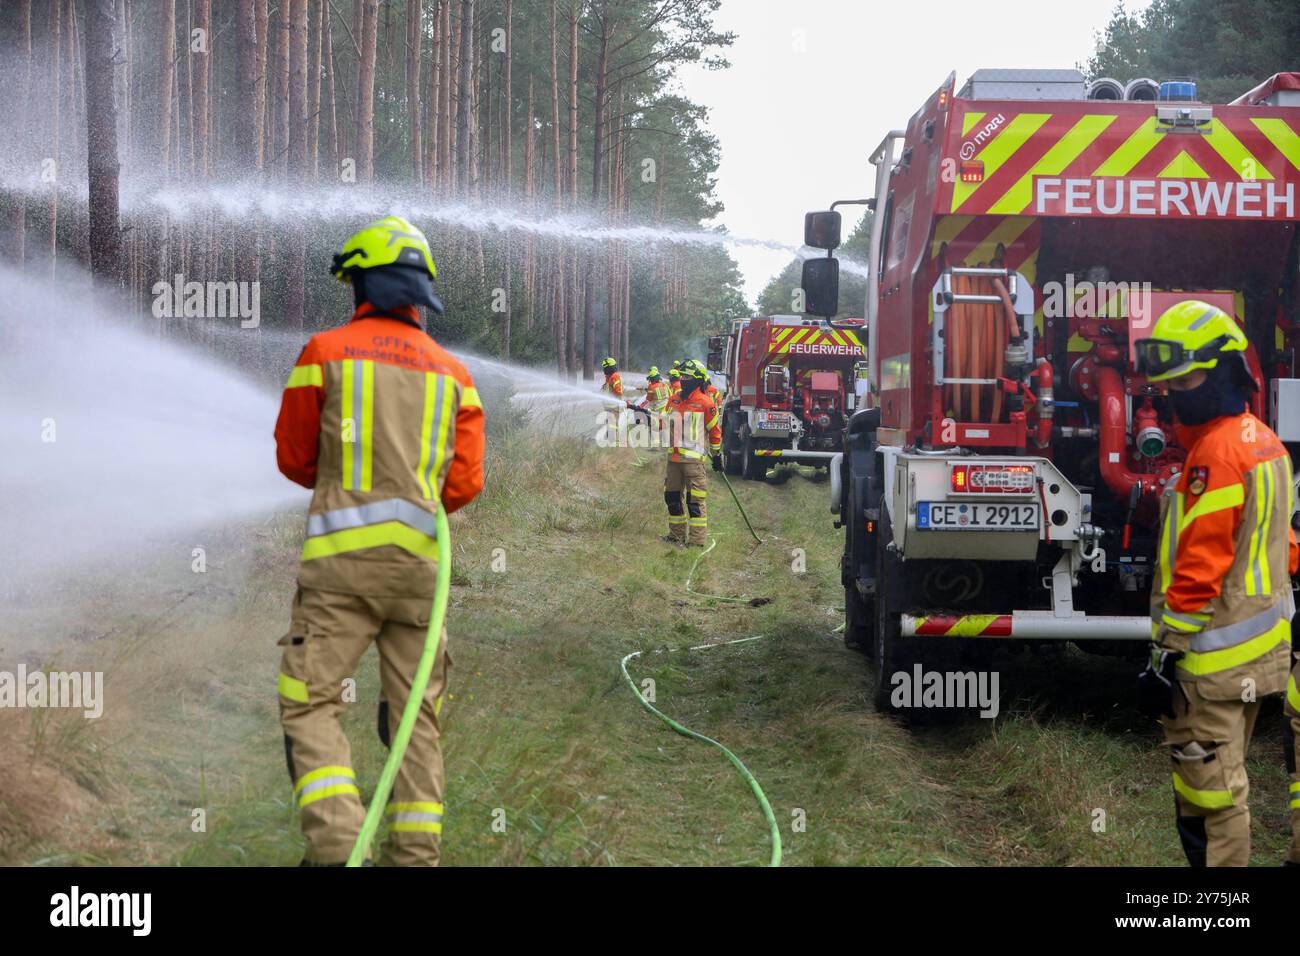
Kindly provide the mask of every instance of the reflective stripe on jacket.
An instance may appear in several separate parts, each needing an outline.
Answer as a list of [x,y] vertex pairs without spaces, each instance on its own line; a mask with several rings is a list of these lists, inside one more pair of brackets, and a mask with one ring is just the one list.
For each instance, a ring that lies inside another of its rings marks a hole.
[[365,303],[346,326],[315,335],[305,347],[289,377],[275,431],[279,469],[293,481],[315,490],[309,510],[299,581],[304,586],[364,595],[419,597],[432,594],[436,575],[435,503],[439,498],[449,514],[470,502],[483,488],[484,415],[474,382],[465,368],[422,330],[414,306],[381,315]]
[[1289,665],[1290,620],[1294,610],[1290,582],[1300,556],[1291,524],[1294,494],[1290,457],[1269,427],[1249,414],[1221,417],[1203,426],[1177,429],[1180,442],[1189,450],[1183,473],[1161,498],[1161,523],[1151,601],[1152,633],[1165,648],[1185,652],[1178,666],[1184,679],[1206,681],[1206,689],[1215,696],[1240,697],[1244,678],[1252,678],[1257,695],[1281,691]]
[[668,403],[670,430],[671,461],[692,460],[702,460],[721,451],[720,414],[712,400],[698,388],[687,395],[674,396]]

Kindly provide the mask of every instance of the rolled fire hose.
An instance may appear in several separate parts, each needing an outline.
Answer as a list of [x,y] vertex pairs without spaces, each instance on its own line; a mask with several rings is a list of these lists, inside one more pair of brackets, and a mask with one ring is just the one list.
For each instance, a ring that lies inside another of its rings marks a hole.
[[400,722],[377,786],[355,844],[347,862],[347,867],[359,867],[364,863],[410,740],[437,656],[441,633],[444,626],[449,597],[451,562],[449,525],[444,508],[439,500],[436,515],[436,535],[438,554],[438,564],[435,591],[424,649],[420,657]]

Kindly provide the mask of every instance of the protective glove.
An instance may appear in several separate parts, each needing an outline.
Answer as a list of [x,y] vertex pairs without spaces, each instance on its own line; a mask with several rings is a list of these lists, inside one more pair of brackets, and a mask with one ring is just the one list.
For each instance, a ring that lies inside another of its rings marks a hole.
[[1138,711],[1147,717],[1174,716],[1174,696],[1178,683],[1176,672],[1176,662],[1183,657],[1183,652],[1171,652],[1153,644],[1147,668],[1138,675]]
[[711,459],[713,471],[720,472],[723,470],[723,466],[721,454],[717,453],[712,455]]

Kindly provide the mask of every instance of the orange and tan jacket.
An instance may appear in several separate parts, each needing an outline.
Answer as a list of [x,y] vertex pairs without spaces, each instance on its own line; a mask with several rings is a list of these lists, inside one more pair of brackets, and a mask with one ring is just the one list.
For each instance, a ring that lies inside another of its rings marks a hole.
[[1289,575],[1296,573],[1300,552],[1290,523],[1295,500],[1290,458],[1275,434],[1252,414],[1221,417],[1200,427],[1177,427],[1179,442],[1189,450],[1183,472],[1161,498],[1161,525],[1151,607],[1153,635],[1162,648],[1186,652],[1177,664],[1182,678],[1202,682],[1203,692],[1215,699],[1240,698],[1246,676],[1254,680],[1256,694],[1281,692],[1290,666],[1290,621],[1294,608]]
[[607,392],[621,399],[624,391],[620,375],[617,371],[606,375],[602,391]]
[[671,398],[668,404],[670,436],[671,461],[702,460],[721,452],[720,416],[714,402],[698,387],[687,396],[679,394]]
[[484,416],[475,386],[466,368],[422,330],[415,306],[382,315],[365,302],[347,325],[313,336],[300,355],[286,385],[275,431],[278,467],[286,477],[313,490],[298,582],[304,587],[373,596],[422,597],[433,595],[436,572],[436,500],[450,513],[471,502],[483,487]]
[[657,382],[649,382],[644,396],[638,404],[638,408],[643,408],[655,413],[662,413],[666,410],[670,397],[669,385],[661,380]]

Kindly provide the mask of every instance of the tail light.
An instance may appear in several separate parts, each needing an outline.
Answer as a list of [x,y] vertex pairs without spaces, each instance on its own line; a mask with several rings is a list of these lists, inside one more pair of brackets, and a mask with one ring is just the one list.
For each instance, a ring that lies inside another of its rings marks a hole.
[[953,494],[1032,494],[1035,487],[1035,466],[1014,464],[992,465],[953,464],[950,473],[950,489]]

